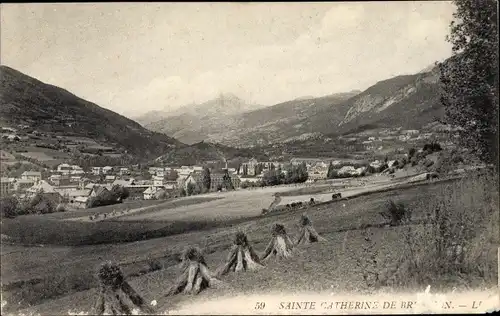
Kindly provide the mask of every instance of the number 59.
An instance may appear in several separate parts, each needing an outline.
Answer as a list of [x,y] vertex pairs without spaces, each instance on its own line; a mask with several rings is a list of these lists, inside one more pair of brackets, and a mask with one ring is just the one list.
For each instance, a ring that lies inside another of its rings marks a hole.
[[265,307],[265,302],[257,302],[255,308],[256,309],[264,309]]

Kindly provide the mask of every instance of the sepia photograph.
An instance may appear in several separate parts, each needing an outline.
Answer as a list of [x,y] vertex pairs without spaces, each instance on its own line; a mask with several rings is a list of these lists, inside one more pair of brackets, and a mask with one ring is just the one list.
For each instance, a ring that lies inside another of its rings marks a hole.
[[298,315],[491,313],[500,310],[500,280],[498,0],[457,0],[445,1],[213,2],[0,3],[0,141],[1,315]]

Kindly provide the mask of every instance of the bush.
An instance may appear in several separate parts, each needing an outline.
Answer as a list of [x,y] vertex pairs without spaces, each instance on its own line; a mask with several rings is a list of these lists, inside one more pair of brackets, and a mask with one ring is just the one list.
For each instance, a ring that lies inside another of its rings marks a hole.
[[106,190],[99,195],[94,197],[89,198],[87,202],[87,208],[91,208],[116,204],[121,202],[121,200],[118,200],[119,196],[115,193]]
[[19,201],[14,197],[5,197],[0,199],[0,213],[2,217],[11,218],[12,218],[16,217],[18,213]]
[[417,285],[426,285],[431,283],[452,286],[471,285],[472,281],[479,286],[490,286],[495,284],[497,280],[497,246],[499,242],[498,175],[487,175],[479,177],[468,177],[444,187],[431,198],[427,196],[422,201],[421,207],[429,210],[427,217],[427,224],[419,226],[407,226],[404,235],[404,261],[400,266],[396,277],[399,283],[410,286]]
[[149,270],[148,272],[158,271],[159,270],[163,269],[163,265],[157,260],[155,259],[151,259],[153,260],[148,261],[148,266]]
[[413,157],[416,152],[416,149],[414,148],[410,148],[408,153],[408,157],[410,158]]
[[395,203],[394,201],[390,200],[388,202],[387,209],[379,214],[385,219],[388,220],[390,225],[393,226],[399,225],[403,222],[411,219],[411,212],[409,209],[405,208],[404,204],[400,203]]
[[67,210],[64,204],[58,204],[56,208],[56,212],[66,212]]
[[54,202],[47,197],[41,192],[39,192],[30,200],[28,202],[23,212],[25,214],[44,214],[51,213],[55,212],[56,208],[56,206]]

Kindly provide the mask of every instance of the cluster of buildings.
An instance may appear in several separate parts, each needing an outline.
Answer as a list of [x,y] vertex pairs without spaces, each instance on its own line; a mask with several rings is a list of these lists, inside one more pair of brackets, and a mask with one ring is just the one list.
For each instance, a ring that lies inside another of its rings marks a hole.
[[[162,167],[151,167],[146,171],[131,170],[127,167],[119,166],[92,167],[88,170],[84,170],[80,166],[63,163],[54,170],[42,177],[42,173],[37,171],[24,171],[19,178],[6,178],[2,177],[0,182],[1,196],[15,195],[21,198],[31,196],[41,192],[58,203],[66,203],[76,208],[85,207],[88,199],[93,196],[98,195],[104,190],[110,190],[116,185],[121,185],[129,190],[129,199],[158,199],[164,196],[176,196],[183,187],[187,191],[188,185],[203,186],[203,166]],[[286,165],[295,165],[306,164],[309,182],[327,179],[330,162],[340,176],[360,176],[365,172],[366,167],[355,168],[340,161],[316,158],[293,158],[288,163],[252,160],[243,163],[237,168],[226,168],[233,188],[238,189],[242,182],[259,182],[267,171],[280,168],[286,173]],[[211,170],[211,191],[218,191],[224,189],[226,170]],[[375,168],[379,168],[382,163],[374,160],[370,165]],[[150,174],[146,177],[142,176],[146,173]]]

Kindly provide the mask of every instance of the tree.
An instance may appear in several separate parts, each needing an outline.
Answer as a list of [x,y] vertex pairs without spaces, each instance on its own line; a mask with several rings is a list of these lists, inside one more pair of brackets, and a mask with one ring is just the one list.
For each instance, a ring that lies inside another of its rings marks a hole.
[[264,173],[262,180],[266,187],[267,186],[272,186],[277,185],[279,184],[277,175],[275,170],[269,170]]
[[6,197],[1,199],[0,200],[0,212],[2,217],[11,218],[17,217],[17,213],[19,204],[18,200],[14,197]]
[[413,157],[416,151],[416,149],[412,147],[412,148],[409,149],[408,157],[410,158]]
[[482,0],[454,0],[457,9],[453,16],[454,20],[450,23],[450,35],[446,38],[452,45],[453,56],[439,65],[441,86],[441,101],[445,108],[445,121],[449,124],[460,127],[459,132],[459,142],[485,163],[494,163],[498,157],[498,55],[498,41],[497,2]]
[[327,173],[327,177],[328,179],[332,179],[333,178],[333,174],[334,168],[332,162],[330,162]]
[[186,191],[187,196],[189,196],[193,194],[195,190],[195,185],[191,182],[190,182],[187,184]]
[[223,177],[223,187],[227,190],[234,190],[234,188],[233,184],[231,180],[231,178],[227,169],[225,169]]
[[202,175],[202,187],[206,192],[210,191],[211,185],[211,177],[209,168],[205,167],[203,170]]
[[307,167],[304,161],[298,168],[297,171],[298,178],[297,180],[299,183],[307,181],[308,177]]
[[117,184],[112,187],[111,192],[113,194],[116,201],[122,201],[127,198],[129,197],[129,193],[128,189],[120,185]]

